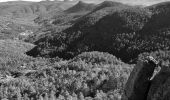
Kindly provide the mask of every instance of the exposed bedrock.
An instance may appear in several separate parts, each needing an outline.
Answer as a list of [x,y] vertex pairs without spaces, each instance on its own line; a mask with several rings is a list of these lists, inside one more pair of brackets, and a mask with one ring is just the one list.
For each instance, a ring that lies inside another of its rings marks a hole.
[[157,74],[153,80],[152,79],[152,83],[151,85],[148,93],[147,100],[170,100],[170,68],[166,66],[163,66],[161,70],[158,75]]
[[[138,62],[136,66],[134,68],[126,84],[123,97],[122,96],[122,100],[147,100],[148,91],[149,92],[151,93],[150,89],[151,85],[151,83],[154,73],[154,71],[157,65],[157,61],[152,57],[148,56],[145,60],[139,61]],[[154,100],[153,98],[152,100]]]

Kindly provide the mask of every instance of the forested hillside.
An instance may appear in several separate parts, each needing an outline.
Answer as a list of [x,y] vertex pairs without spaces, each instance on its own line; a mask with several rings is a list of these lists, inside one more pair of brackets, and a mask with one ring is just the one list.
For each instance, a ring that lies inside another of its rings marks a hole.
[[35,2],[18,1],[10,2],[0,3],[0,100],[138,100],[169,100],[169,85],[170,45],[170,38],[169,34],[170,24],[170,2],[165,2],[148,6],[130,5],[112,1],[105,1],[98,4],[88,3],[84,1],[47,1]]
[[[67,28],[60,32],[56,32],[55,34],[50,34],[46,36],[48,37],[41,38],[37,41],[34,42],[39,45],[34,48],[26,54],[36,56],[38,55],[46,57],[53,57],[58,56],[65,59],[69,59],[83,52],[88,51],[101,51],[108,52],[120,58],[126,62],[134,61],[139,54],[143,52],[148,52],[155,51],[160,49],[163,50],[169,50],[169,37],[165,34],[168,34],[167,29],[168,31],[168,23],[167,18],[169,18],[167,12],[169,11],[168,7],[162,12],[156,13],[156,9],[161,9],[165,8],[159,4],[148,7],[143,8],[139,7],[132,7],[127,5],[121,4],[113,5],[114,2],[104,2],[100,4],[101,5],[110,3],[111,7],[104,7],[103,9],[95,10],[78,19],[71,27]],[[168,2],[163,5],[168,5]],[[158,15],[163,16],[162,18]]]

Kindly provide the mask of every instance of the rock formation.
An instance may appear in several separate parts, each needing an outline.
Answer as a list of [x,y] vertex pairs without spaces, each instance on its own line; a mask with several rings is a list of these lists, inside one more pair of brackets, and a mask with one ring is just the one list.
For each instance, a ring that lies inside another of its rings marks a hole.
[[166,66],[162,66],[162,68],[158,75],[156,75],[154,79],[153,78],[152,83],[150,87],[149,91],[147,95],[147,100],[170,100],[170,84],[169,86],[170,82],[170,69]]
[[[158,63],[154,58],[149,56],[145,60],[139,61],[138,62],[136,66],[133,70],[131,74],[125,87],[124,94],[122,98],[122,100],[147,100],[148,92],[150,92],[150,93],[153,91],[150,91],[151,83],[152,82],[151,78],[154,79],[156,78],[153,78],[154,71]],[[150,99],[148,100],[152,100],[154,99]],[[152,97],[152,95],[149,96]],[[157,85],[156,83],[155,85]],[[154,91],[154,88],[153,89]]]

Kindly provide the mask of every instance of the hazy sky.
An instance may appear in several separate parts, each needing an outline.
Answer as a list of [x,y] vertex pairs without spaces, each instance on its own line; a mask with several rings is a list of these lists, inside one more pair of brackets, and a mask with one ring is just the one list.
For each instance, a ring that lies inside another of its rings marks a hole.
[[[119,1],[125,3],[133,4],[144,5],[148,5],[152,4],[166,1],[170,1],[170,0],[109,0],[112,1]],[[101,2],[105,0],[83,0],[81,1],[95,2]],[[13,1],[17,1],[15,0],[0,0],[0,2]],[[24,1],[34,1],[37,2],[42,0],[21,0]]]
[[[13,1],[17,1],[15,0],[0,0],[0,2]],[[42,0],[22,0],[25,1],[34,1],[37,2]]]

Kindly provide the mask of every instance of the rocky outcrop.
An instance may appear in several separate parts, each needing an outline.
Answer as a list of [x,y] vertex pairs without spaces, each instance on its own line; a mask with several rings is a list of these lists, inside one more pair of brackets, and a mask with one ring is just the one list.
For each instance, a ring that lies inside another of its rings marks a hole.
[[144,60],[140,61],[139,60],[136,66],[133,70],[129,78],[127,83],[126,84],[123,97],[122,96],[122,100],[147,100],[147,96],[151,86],[151,82],[153,77],[154,71],[157,65],[158,64],[156,60],[153,59],[153,57],[148,57]]
[[[152,58],[154,57],[149,57],[145,60],[141,61],[140,60],[134,69],[133,70],[129,78],[127,83],[126,84],[123,97],[122,96],[122,100],[170,100],[170,70],[169,65],[162,65],[157,67],[158,63],[157,61]],[[156,71],[156,75],[155,73]]]
[[152,83],[150,87],[149,91],[147,95],[147,100],[170,100],[170,71],[169,67],[165,66],[164,65],[158,75],[156,75],[154,79],[153,78]]

